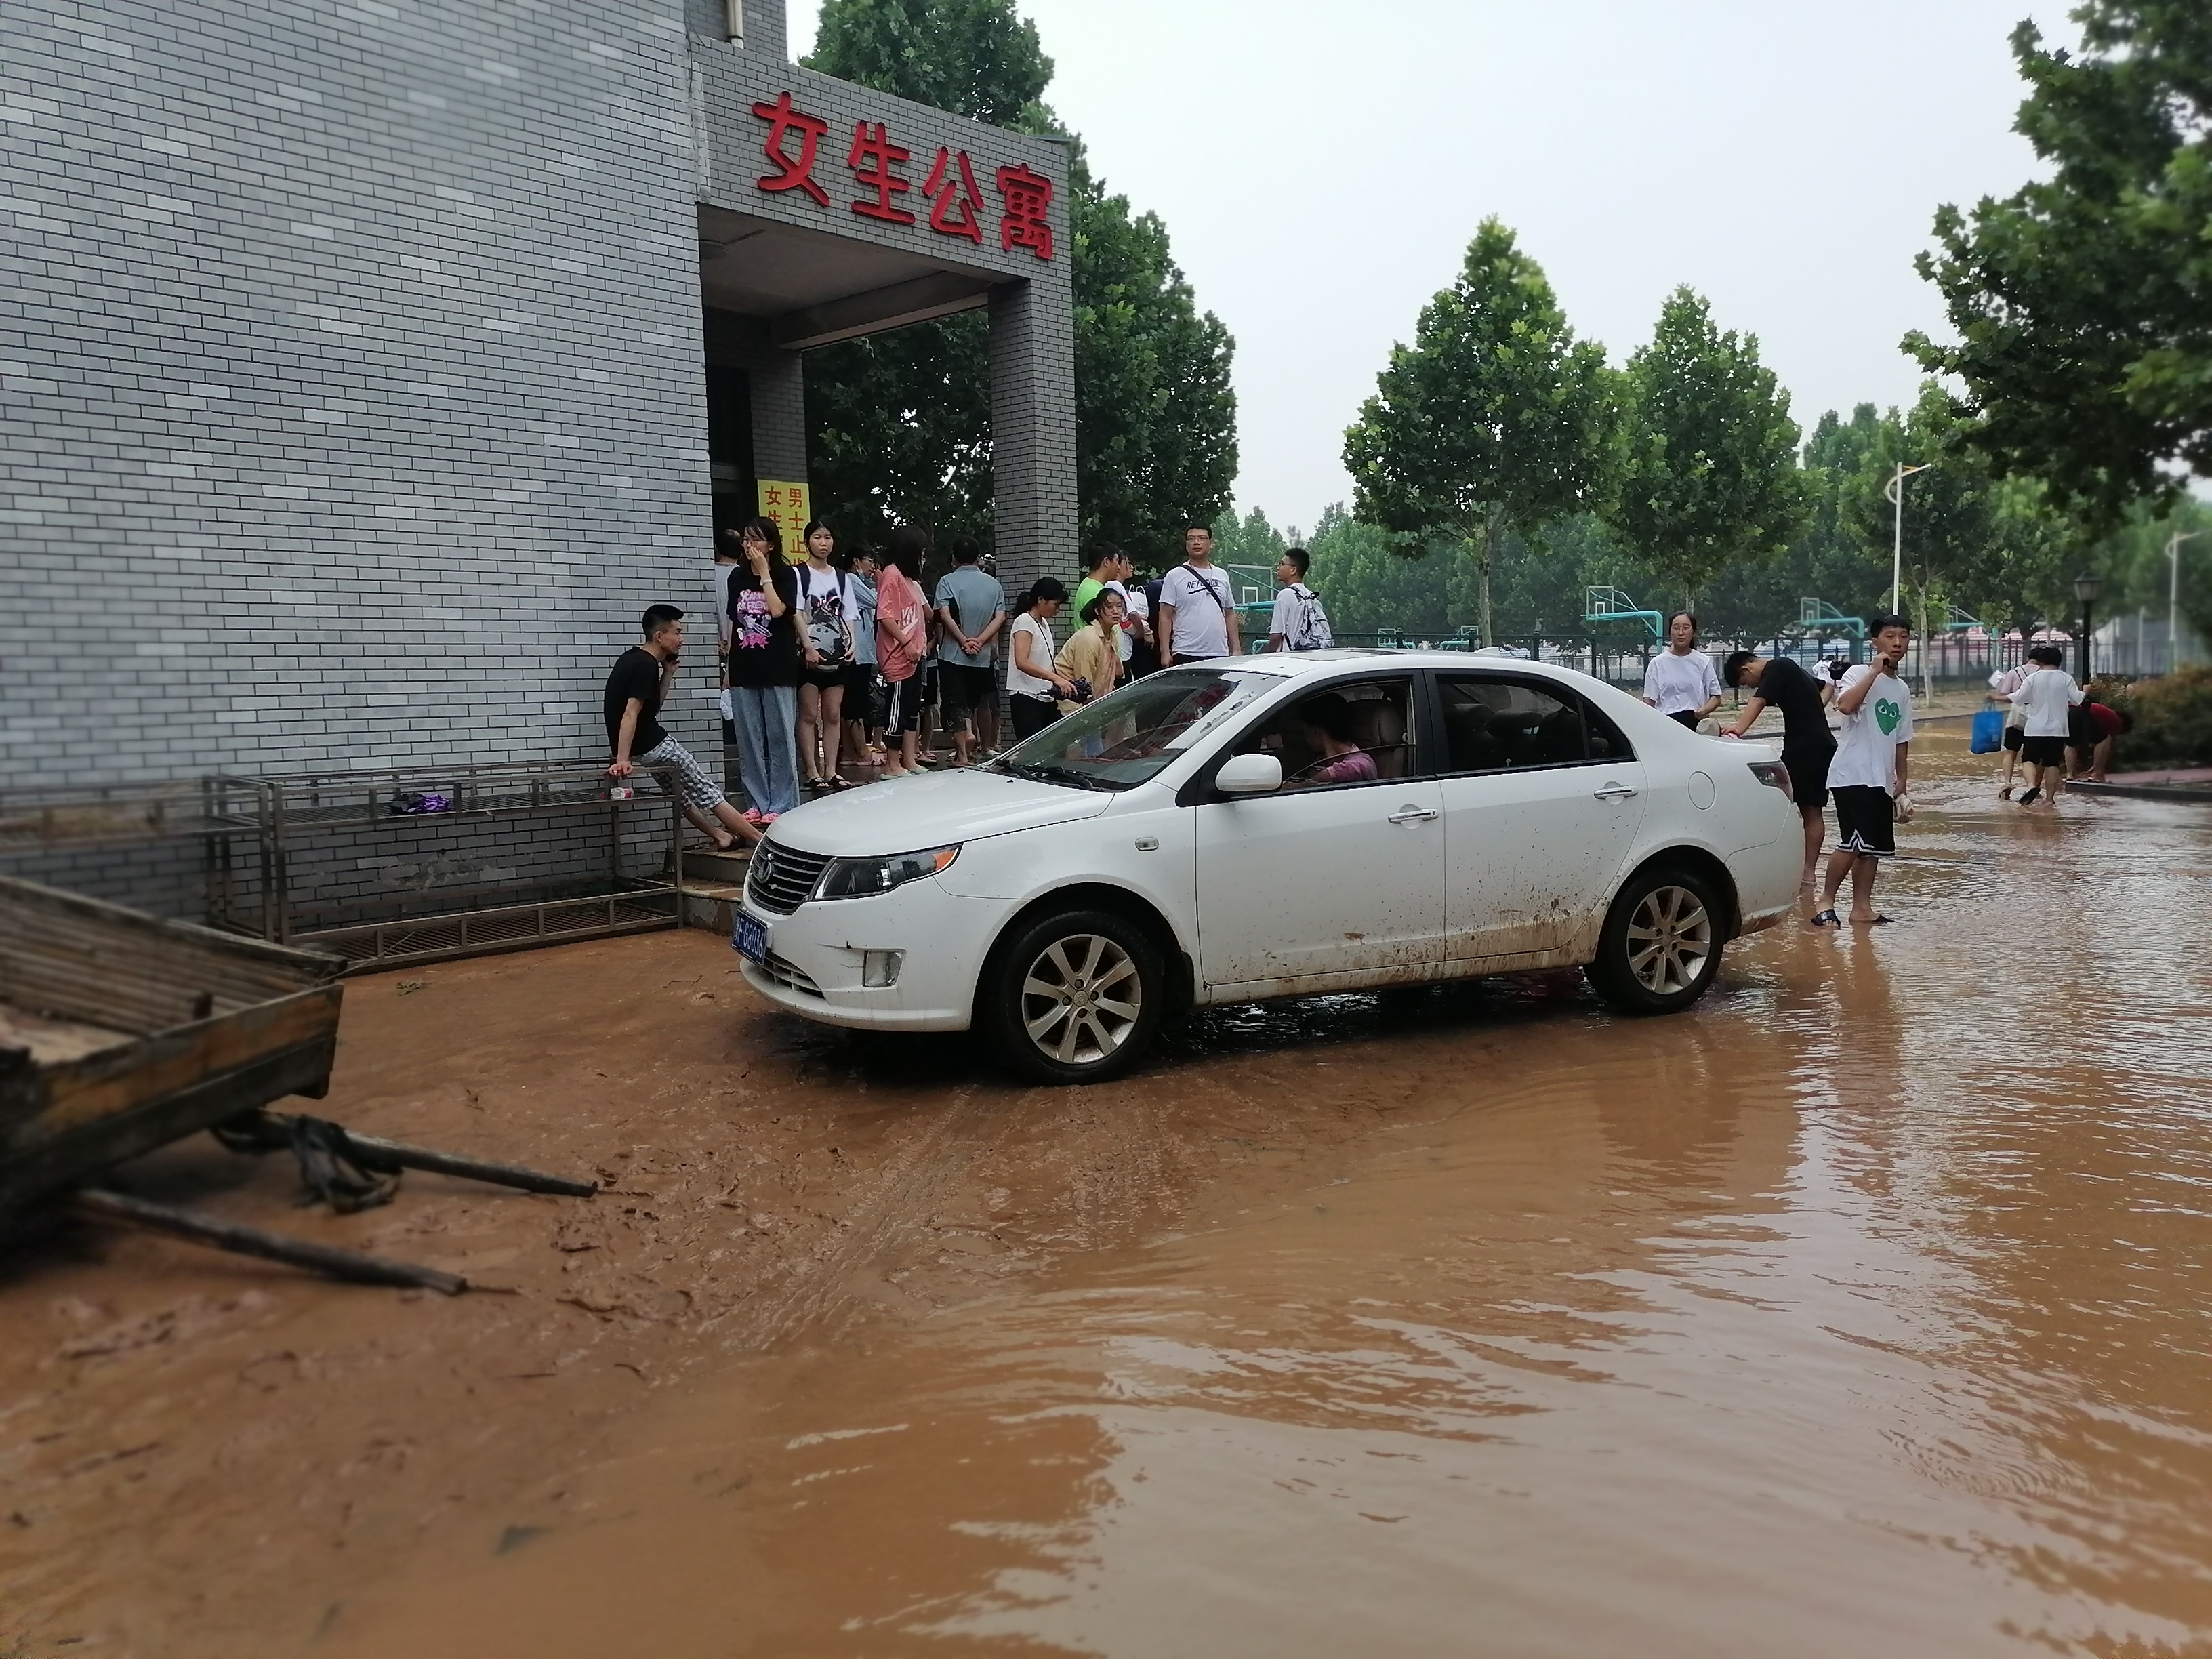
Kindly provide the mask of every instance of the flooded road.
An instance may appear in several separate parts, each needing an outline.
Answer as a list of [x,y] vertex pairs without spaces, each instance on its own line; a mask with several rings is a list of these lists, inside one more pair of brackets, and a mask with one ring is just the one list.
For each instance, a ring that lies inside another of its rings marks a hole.
[[[1896,927],[1834,935],[1784,927],[1738,946],[1715,994],[1691,1016],[1634,1024],[1569,999],[1462,988],[1217,1015],[1173,1062],[1086,1096],[1031,1094],[994,1108],[1000,1133],[1041,1143],[1054,1121],[1128,1112],[1162,1143],[1155,1184],[1069,1247],[1067,1209],[1000,1172],[967,1226],[939,1234],[939,1258],[1034,1255],[1049,1265],[933,1297],[934,1310],[803,1325],[652,1395],[581,1458],[550,1457],[498,1532],[449,1527],[395,1571],[339,1586],[310,1638],[272,1650],[351,1655],[908,1654],[1680,1656],[2212,1654],[2212,811],[2143,802],[2069,800],[2057,819],[1999,805],[1957,731],[1935,727],[1917,758],[1921,810],[1882,894]],[[1174,1137],[1212,1141],[1223,1173],[1180,1187]]]

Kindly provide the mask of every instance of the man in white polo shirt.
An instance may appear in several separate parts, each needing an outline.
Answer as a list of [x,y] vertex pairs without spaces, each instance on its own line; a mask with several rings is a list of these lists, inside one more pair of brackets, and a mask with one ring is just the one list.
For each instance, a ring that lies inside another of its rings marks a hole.
[[1692,730],[1720,705],[1723,693],[1716,668],[1708,655],[1696,649],[1698,622],[1693,612],[1678,611],[1668,622],[1668,649],[1651,658],[1645,666],[1643,698],[1651,707]]
[[1227,574],[1213,567],[1212,529],[1202,523],[1192,523],[1184,532],[1185,562],[1168,572],[1161,583],[1157,631],[1161,668],[1180,662],[1204,660],[1237,655],[1241,650],[1237,616],[1232,606],[1232,592]]

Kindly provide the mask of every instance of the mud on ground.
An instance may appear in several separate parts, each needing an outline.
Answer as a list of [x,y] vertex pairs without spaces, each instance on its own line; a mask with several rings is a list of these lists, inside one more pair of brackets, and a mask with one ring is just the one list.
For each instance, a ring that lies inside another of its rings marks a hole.
[[[412,1172],[391,1206],[347,1218],[301,1207],[290,1159],[239,1158],[203,1138],[140,1161],[116,1186],[316,1240],[448,1268],[491,1288],[457,1298],[339,1285],[161,1238],[70,1224],[31,1237],[0,1264],[0,1651],[226,1654],[294,1650],[342,1584],[374,1578],[435,1536],[502,1537],[519,1494],[591,1450],[646,1395],[741,1354],[836,1338],[870,1319],[924,1312],[1157,1226],[1225,1169],[1251,1184],[1418,1102],[1466,1044],[1375,1078],[1333,1064],[1329,1048],[1271,1042],[1266,1010],[1215,1015],[1214,1037],[1256,1039],[1193,1078],[1160,1068],[1104,1089],[1024,1091],[1001,1081],[964,1037],[869,1038],[829,1033],[781,1017],[745,988],[724,940],[685,931],[410,970],[349,981],[333,1091],[315,1111],[363,1131],[601,1180],[594,1200],[528,1196]],[[1340,1017],[1335,1036],[1370,1037],[1434,1010],[1384,1006]]]

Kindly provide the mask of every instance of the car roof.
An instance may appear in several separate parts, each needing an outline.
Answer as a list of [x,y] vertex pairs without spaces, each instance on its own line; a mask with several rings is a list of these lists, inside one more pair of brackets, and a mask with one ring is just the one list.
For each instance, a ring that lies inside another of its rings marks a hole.
[[1558,680],[1591,681],[1592,676],[1525,658],[1484,653],[1373,647],[1358,647],[1297,653],[1281,652],[1231,659],[1238,669],[1267,672],[1289,678],[1306,678],[1334,669],[1358,665],[1457,670],[1503,671]]

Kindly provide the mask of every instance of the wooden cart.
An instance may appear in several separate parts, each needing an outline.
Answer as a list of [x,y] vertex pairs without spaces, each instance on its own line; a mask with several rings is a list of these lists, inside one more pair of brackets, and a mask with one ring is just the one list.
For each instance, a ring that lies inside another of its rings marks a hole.
[[337,956],[264,943],[143,914],[19,880],[0,878],[0,1217],[76,1185],[122,1161],[296,1093],[319,1098],[326,1093],[337,1043],[344,960]]
[[[416,1168],[538,1193],[591,1197],[596,1184],[349,1132],[341,1125],[266,1111],[269,1103],[295,1094],[319,1098],[327,1092],[337,1044],[344,958],[174,922],[16,879],[0,878],[0,1226],[21,1212],[53,1200],[88,1218],[146,1228],[354,1281],[459,1292],[470,1287],[463,1276],[278,1235],[90,1184],[116,1164],[207,1128],[242,1153],[299,1150],[304,1140],[382,1177]],[[378,1180],[380,1203],[392,1182]]]

